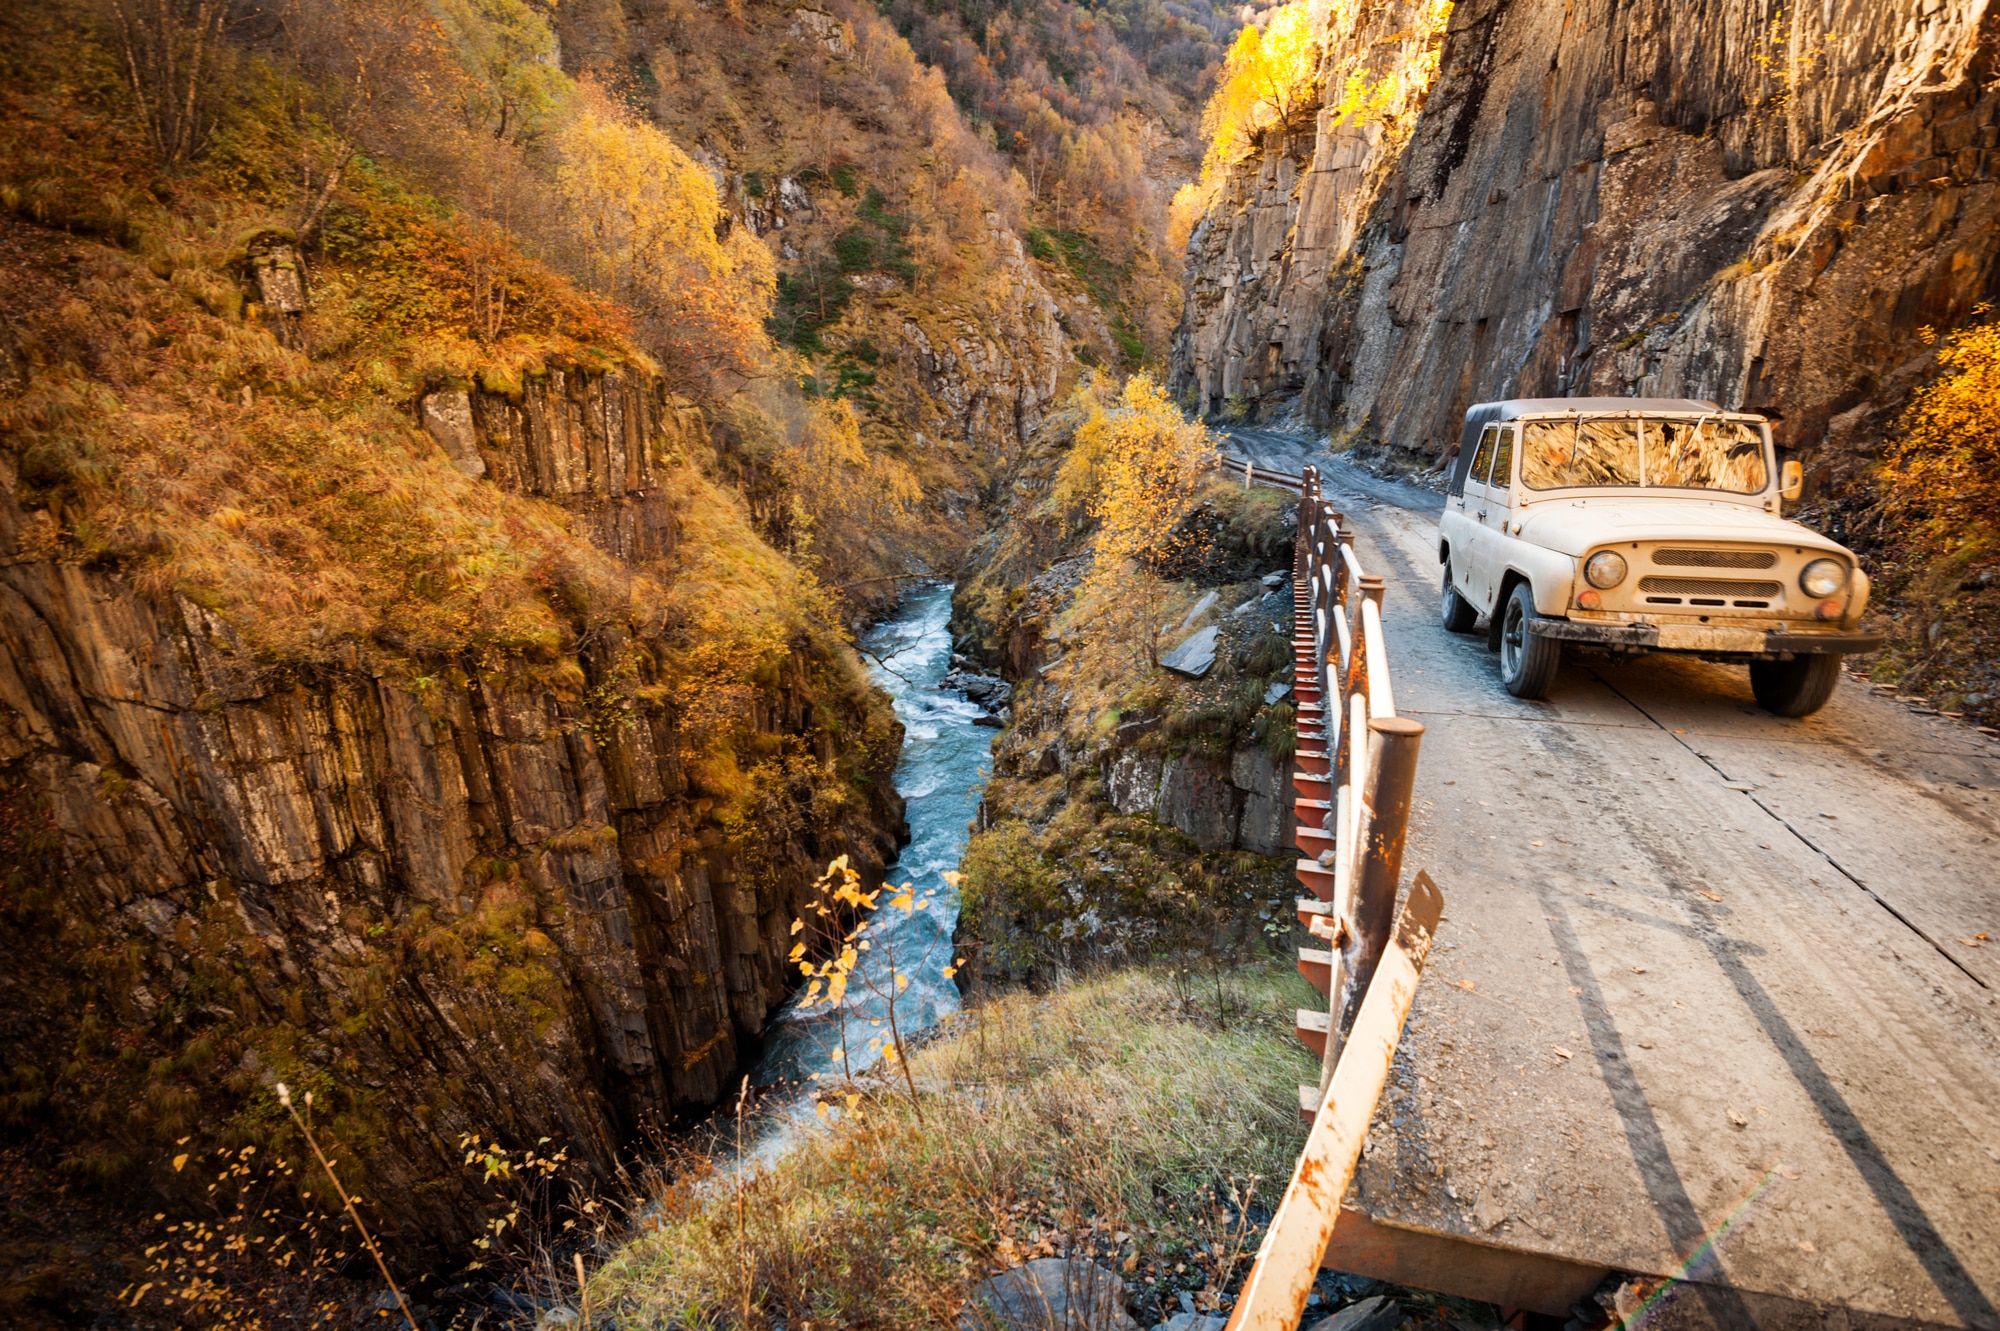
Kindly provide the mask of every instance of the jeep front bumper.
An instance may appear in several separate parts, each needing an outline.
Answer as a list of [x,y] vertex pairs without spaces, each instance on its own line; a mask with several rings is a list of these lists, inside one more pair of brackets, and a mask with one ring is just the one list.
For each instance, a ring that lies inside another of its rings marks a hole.
[[1676,652],[1741,659],[1787,660],[1801,655],[1862,653],[1879,649],[1886,639],[1883,634],[1839,631],[1793,631],[1722,625],[1658,624],[1605,624],[1556,619],[1533,619],[1524,626],[1529,634],[1600,649],[1623,652]]

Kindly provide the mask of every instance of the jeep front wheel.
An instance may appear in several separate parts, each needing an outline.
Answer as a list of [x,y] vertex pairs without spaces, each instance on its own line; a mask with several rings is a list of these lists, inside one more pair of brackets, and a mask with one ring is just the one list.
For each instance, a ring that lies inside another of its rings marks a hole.
[[1788,661],[1754,661],[1748,666],[1753,693],[1760,706],[1777,715],[1792,718],[1807,716],[1819,710],[1830,698],[1838,682],[1842,657],[1836,654],[1799,655]]
[[1444,565],[1441,596],[1440,617],[1442,625],[1447,631],[1455,633],[1467,633],[1473,628],[1477,618],[1477,611],[1455,588],[1451,564],[1448,560]]
[[1502,682],[1511,695],[1527,700],[1544,699],[1556,676],[1561,658],[1561,643],[1557,639],[1533,635],[1528,630],[1529,623],[1540,617],[1534,608],[1532,588],[1525,581],[1515,584],[1500,613],[1503,617],[1500,638],[1500,665]]

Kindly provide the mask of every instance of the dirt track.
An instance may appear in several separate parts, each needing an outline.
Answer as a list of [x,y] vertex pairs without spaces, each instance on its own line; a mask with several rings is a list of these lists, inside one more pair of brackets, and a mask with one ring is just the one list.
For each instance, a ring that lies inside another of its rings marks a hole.
[[[1806,720],[1783,721],[1755,707],[1744,669],[1659,657],[1621,666],[1568,660],[1547,703],[1521,703],[1503,692],[1483,634],[1458,638],[1436,623],[1435,497],[1318,459],[1350,520],[1364,566],[1387,577],[1386,615],[1399,710],[1426,723],[1408,865],[1430,869],[1445,892],[1448,916],[1350,1204],[1400,1226],[1563,1257],[1582,1266],[1668,1273],[1752,1193],[1676,1313],[1697,1323],[1776,1325],[1806,1313],[1795,1300],[1944,1325],[2000,1325],[2000,744],[1844,680],[1826,710]],[[1293,470],[1310,456],[1284,437],[1243,430],[1236,437],[1266,464]]]

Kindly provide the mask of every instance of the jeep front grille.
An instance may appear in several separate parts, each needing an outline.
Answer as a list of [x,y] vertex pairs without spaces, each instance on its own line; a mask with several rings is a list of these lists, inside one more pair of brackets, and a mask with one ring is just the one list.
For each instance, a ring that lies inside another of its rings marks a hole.
[[[1660,548],[1652,553],[1652,562],[1657,566],[1742,569],[1769,569],[1777,563],[1775,552],[1765,551],[1692,549],[1682,548]],[[1771,584],[1775,592],[1777,585]]]
[[1675,596],[1771,599],[1783,590],[1779,582],[1647,576],[1640,580],[1639,589],[1645,593]]

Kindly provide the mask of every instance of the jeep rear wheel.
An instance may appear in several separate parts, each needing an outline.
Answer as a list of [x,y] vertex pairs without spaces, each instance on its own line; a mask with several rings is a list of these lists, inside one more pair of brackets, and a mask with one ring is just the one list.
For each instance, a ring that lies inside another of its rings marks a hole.
[[1444,565],[1441,596],[1440,615],[1442,625],[1448,632],[1463,633],[1471,631],[1477,619],[1477,610],[1456,591],[1451,564],[1448,560]]
[[1511,695],[1528,700],[1544,699],[1554,681],[1561,661],[1561,642],[1556,639],[1534,635],[1528,631],[1529,624],[1540,617],[1534,608],[1532,588],[1524,581],[1514,585],[1505,604],[1499,613],[1503,616],[1500,637],[1500,669],[1502,681]]
[[1797,718],[1815,713],[1829,700],[1838,682],[1842,657],[1836,654],[1800,655],[1789,661],[1754,661],[1748,666],[1754,696],[1760,705],[1776,715]]

